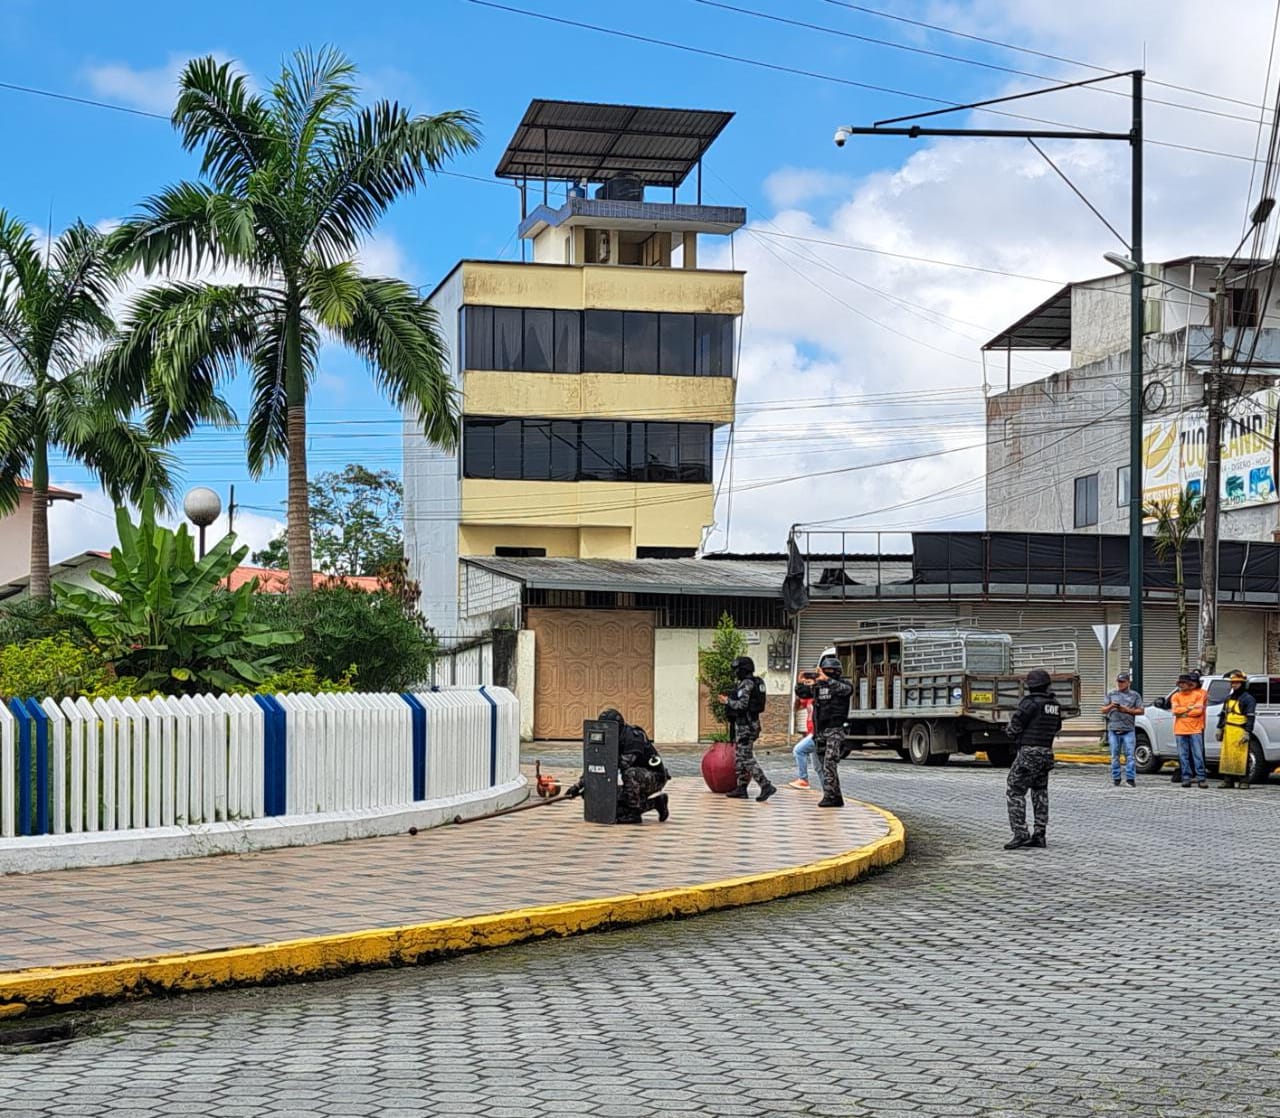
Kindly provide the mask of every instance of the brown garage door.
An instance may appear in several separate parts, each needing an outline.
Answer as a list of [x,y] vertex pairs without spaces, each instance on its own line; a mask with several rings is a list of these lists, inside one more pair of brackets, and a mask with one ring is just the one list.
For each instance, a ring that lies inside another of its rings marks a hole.
[[616,707],[628,721],[653,732],[654,620],[651,612],[554,609],[529,609],[525,625],[535,633],[535,684],[534,737],[541,739],[581,739],[583,721],[594,717],[602,708]]

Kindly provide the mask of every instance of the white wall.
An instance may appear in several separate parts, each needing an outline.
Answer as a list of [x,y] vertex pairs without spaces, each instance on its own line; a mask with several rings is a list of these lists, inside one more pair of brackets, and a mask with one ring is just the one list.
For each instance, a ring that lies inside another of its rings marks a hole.
[[18,508],[12,513],[0,519],[0,585],[26,576],[29,570],[31,538],[31,496],[24,492],[19,494]]
[[535,658],[536,636],[535,631],[522,629],[517,631],[515,693],[519,703],[520,715],[520,736],[523,741],[533,741],[535,682]]

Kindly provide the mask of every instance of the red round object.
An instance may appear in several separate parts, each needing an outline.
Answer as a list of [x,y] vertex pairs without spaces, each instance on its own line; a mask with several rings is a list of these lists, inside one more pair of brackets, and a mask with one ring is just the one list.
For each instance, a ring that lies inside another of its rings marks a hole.
[[733,790],[737,784],[734,745],[728,742],[720,742],[712,745],[704,754],[701,761],[701,771],[705,783],[712,792],[724,794]]

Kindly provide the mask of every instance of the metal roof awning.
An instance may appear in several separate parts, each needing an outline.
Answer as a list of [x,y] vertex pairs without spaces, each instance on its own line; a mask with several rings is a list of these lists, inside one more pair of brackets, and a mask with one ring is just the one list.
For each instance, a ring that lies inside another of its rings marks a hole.
[[1069,349],[1071,344],[1071,321],[1072,285],[1068,284],[982,346],[982,350],[1054,350]]
[[702,559],[645,559],[623,560],[533,557],[468,557],[462,562],[517,581],[532,589],[602,591],[702,596],[715,595],[779,598],[786,569],[786,562],[749,560],[712,562]]
[[601,182],[620,174],[632,175],[646,185],[676,187],[683,182],[735,114],[728,112],[535,99],[531,102],[494,171],[498,178]]

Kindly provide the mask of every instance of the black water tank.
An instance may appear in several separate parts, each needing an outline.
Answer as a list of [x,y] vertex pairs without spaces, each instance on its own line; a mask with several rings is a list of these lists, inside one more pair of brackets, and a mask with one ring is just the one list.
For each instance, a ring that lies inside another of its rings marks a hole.
[[620,174],[608,180],[597,189],[595,196],[599,199],[640,202],[644,201],[644,184],[637,176],[625,174]]

